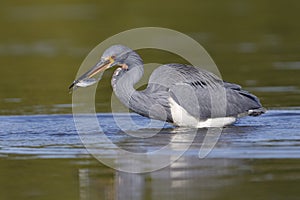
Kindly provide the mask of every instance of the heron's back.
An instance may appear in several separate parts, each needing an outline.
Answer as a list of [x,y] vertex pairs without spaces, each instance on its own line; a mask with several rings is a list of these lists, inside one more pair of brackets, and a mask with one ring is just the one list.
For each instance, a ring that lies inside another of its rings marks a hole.
[[[205,119],[209,118],[231,116],[236,117],[246,115],[258,115],[264,112],[261,104],[256,96],[244,90],[238,85],[222,81],[221,79],[212,73],[200,68],[187,65],[177,64],[167,64],[161,66],[154,71],[150,77],[148,87],[146,90],[148,94],[154,94],[157,92],[167,91],[169,96],[188,113],[199,119]],[[165,104],[164,107],[168,107]]]

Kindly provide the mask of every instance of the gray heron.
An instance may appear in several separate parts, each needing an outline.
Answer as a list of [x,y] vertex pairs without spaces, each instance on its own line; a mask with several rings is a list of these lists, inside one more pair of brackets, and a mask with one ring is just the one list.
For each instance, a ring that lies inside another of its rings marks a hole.
[[113,45],[104,51],[100,61],[93,67],[81,76],[70,85],[69,89],[72,90],[78,87],[83,87],[91,85],[98,81],[93,76],[114,66],[119,66],[115,71],[111,80],[111,84],[114,92],[122,103],[134,112],[143,116],[172,123],[178,126],[187,126],[200,128],[205,127],[222,127],[234,123],[237,118],[245,116],[257,116],[264,113],[265,110],[256,96],[242,89],[239,85],[223,81],[214,74],[201,68],[182,64],[165,64],[155,69],[151,75],[146,89],[139,91],[133,87],[143,77],[143,62],[140,56],[134,50],[122,45]]

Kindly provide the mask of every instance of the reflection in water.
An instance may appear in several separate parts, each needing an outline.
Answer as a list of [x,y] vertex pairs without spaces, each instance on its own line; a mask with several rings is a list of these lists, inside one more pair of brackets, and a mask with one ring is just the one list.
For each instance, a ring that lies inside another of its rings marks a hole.
[[[114,194],[105,199],[131,199],[135,200],[144,199],[214,199],[218,198],[223,199],[225,195],[231,199],[239,199],[247,195],[249,199],[254,198],[253,194],[246,188],[251,187],[255,189],[257,193],[266,198],[275,191],[271,188],[276,188],[276,180],[280,180],[289,185],[289,174],[293,174],[295,179],[300,178],[300,174],[294,170],[300,168],[299,160],[288,160],[285,158],[299,158],[299,144],[300,139],[299,128],[299,111],[269,111],[266,115],[258,118],[246,118],[240,121],[234,126],[230,126],[224,129],[223,133],[217,145],[207,158],[199,160],[198,153],[206,133],[206,129],[199,129],[193,143],[188,151],[178,160],[168,167],[151,173],[135,174],[115,171],[114,176],[113,187],[108,188],[102,184],[90,185],[94,190],[86,190],[94,195],[99,191],[106,191],[98,194],[98,198],[103,197],[104,194]],[[184,143],[185,137],[189,135],[189,129],[183,128],[176,129],[167,129],[156,135],[156,140],[147,140],[147,143],[141,138],[135,138],[125,135],[114,142],[121,147],[133,152],[135,148],[140,150],[139,145],[143,146],[144,150],[152,151],[154,147],[159,147],[171,140],[177,132],[182,136],[181,140],[175,143]],[[101,179],[92,170],[88,176],[90,180]],[[256,188],[257,183],[265,184],[267,183],[273,185],[268,188]],[[284,160],[257,160],[254,158],[276,158],[276,157]],[[295,186],[292,186],[284,190],[294,192]],[[287,176],[281,175],[283,171]],[[278,130],[279,123],[281,128]],[[240,190],[244,192],[237,192]]]
[[87,171],[80,171],[80,188],[81,200],[90,199],[100,199],[111,200],[116,199],[120,200],[127,199],[133,200],[150,199],[180,200],[185,199],[254,199],[259,195],[263,199],[267,199],[284,194],[285,198],[297,199],[299,194],[298,190],[298,186],[300,178],[300,165],[299,160],[290,160],[282,159],[274,160],[270,159],[262,160],[248,159],[250,160],[240,159],[213,159],[207,158],[199,161],[197,157],[185,156],[170,166],[161,170],[150,173],[140,174],[133,174],[122,172],[114,172],[114,178],[108,181],[101,172],[101,169],[94,168]]
[[[116,173],[116,180],[124,180],[120,182],[115,181],[115,186],[118,199],[122,199],[122,197],[128,197],[126,199],[132,199],[136,200],[149,198],[152,199],[199,199],[199,195],[204,198],[212,197],[217,194],[216,191],[225,183],[217,183],[218,181],[212,174],[213,169],[203,166],[194,164],[199,162],[196,157],[193,159],[181,159],[165,169],[150,173],[141,175],[139,174],[129,174],[120,172]],[[219,177],[227,174],[218,174]],[[220,165],[217,162],[213,164]],[[191,169],[193,170],[187,170],[187,168]]]
[[[143,131],[142,137],[136,137],[139,130],[131,130],[123,131],[117,126],[124,127],[121,125],[129,122],[125,116],[124,120],[116,125],[113,119],[114,115],[124,115],[131,116],[136,120],[141,122],[148,121],[148,119],[135,114],[130,115],[126,114],[102,115],[97,116],[77,114],[74,118],[77,130],[83,143],[87,149],[93,156],[106,165],[118,170],[128,172],[139,173],[150,172],[167,166],[176,160],[190,147],[197,132],[197,129],[178,129],[170,128],[162,129],[162,127],[145,129]],[[145,137],[148,133],[152,136],[153,132],[158,134],[152,137]],[[98,121],[100,121],[101,126],[98,125]]]
[[[0,199],[23,199],[36,197],[41,199],[51,193],[55,199],[98,199],[200,199],[254,199],[257,195],[265,199],[269,199],[279,193],[291,198],[299,196],[300,164],[299,160],[300,156],[300,110],[270,110],[265,115],[254,118],[247,117],[240,120],[233,126],[225,127],[218,142],[207,158],[199,159],[198,154],[207,133],[205,129],[199,129],[190,147],[181,158],[161,170],[156,170],[150,173],[134,174],[119,172],[109,168],[91,157],[83,146],[75,129],[72,115],[0,116],[0,186]],[[160,131],[153,139],[132,137],[142,130],[135,129],[129,131],[137,133],[128,135],[112,126],[107,126],[107,135],[116,145],[129,151],[147,152],[152,153],[172,140],[177,149],[189,140],[191,128],[174,128],[168,127]],[[102,150],[108,159],[116,160],[114,149],[107,149],[104,142]],[[98,115],[104,124],[112,124],[113,116],[108,114]],[[133,162],[125,158],[121,160],[124,165],[132,166]],[[172,152],[164,152],[164,158],[172,160]],[[144,163],[133,167],[142,169],[153,163]],[[135,114],[134,118],[141,123],[147,119]],[[145,133],[158,130],[154,127],[142,131]],[[16,193],[14,188],[19,188],[20,192]],[[173,140],[176,135],[180,136],[177,140]],[[20,179],[17,183],[15,179]]]
[[145,175],[139,174],[134,174],[122,172],[116,172],[115,177],[115,198],[116,200],[129,199],[136,200],[145,199],[146,193],[145,195],[146,189],[146,182]]
[[113,182],[114,181],[101,178],[96,178],[93,173],[93,172],[94,171],[89,168],[82,168],[78,170],[79,186],[79,194],[80,200],[102,199],[109,200],[113,200],[114,198],[115,189],[114,188]]
[[197,157],[191,158],[183,158],[166,168],[155,172],[142,174],[135,174],[123,172],[115,172],[114,177],[114,181],[110,183],[101,182],[101,176],[95,176],[95,170],[79,169],[80,197],[81,200],[92,199],[102,199],[109,200],[116,199],[120,200],[127,199],[133,200],[150,199],[179,199],[199,199],[199,197],[206,199],[211,199],[219,195],[221,189],[225,186],[229,187],[234,184],[233,180],[228,179],[224,179],[221,177],[230,177],[237,173],[237,171],[233,169],[237,166],[241,166],[243,164],[238,161],[214,160],[210,159],[199,161]]
[[[214,172],[217,168],[221,167],[228,168],[226,163],[224,167],[224,161],[199,159],[197,151],[198,152],[207,133],[207,129],[198,129],[196,138],[194,138],[194,142],[188,151],[181,158],[165,168],[151,173],[139,174],[133,174],[122,172],[116,172],[115,183],[115,187],[116,199],[131,199],[136,200],[149,198],[150,199],[199,199],[199,194],[203,198],[210,198],[216,195],[216,190],[224,184],[224,182],[216,180],[216,177],[225,176],[227,171],[223,170],[216,175]],[[188,128],[177,128],[169,132],[169,134],[165,131],[159,133],[156,141],[172,141],[171,145],[177,150],[181,144],[190,141],[190,136],[193,135],[193,131]],[[154,143],[147,143],[146,147],[161,145],[156,142]],[[180,134],[180,140],[172,140],[175,134]]]
[[161,170],[150,173],[136,174],[115,171],[113,182],[101,182],[102,177],[99,170],[95,169],[91,170],[83,169],[79,169],[80,194],[81,200],[92,199],[119,200],[128,199],[132,200],[151,199],[179,200],[184,199],[214,199],[217,197],[222,197],[222,194],[227,192],[227,189],[239,187],[240,177],[255,169],[250,165],[253,165],[242,160],[210,159],[204,159],[200,160],[195,156],[185,156],[170,166]]

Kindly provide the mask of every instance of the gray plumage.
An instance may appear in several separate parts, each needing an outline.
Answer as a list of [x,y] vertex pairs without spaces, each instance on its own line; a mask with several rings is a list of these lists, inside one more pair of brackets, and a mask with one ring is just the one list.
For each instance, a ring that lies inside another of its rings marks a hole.
[[114,91],[116,95],[124,105],[128,107],[133,111],[141,115],[148,117],[173,123],[174,122],[170,105],[170,97],[179,105],[191,116],[201,121],[211,118],[228,117],[239,117],[247,115],[257,116],[261,114],[265,111],[257,97],[250,93],[244,90],[238,85],[223,81],[215,75],[201,68],[180,64],[166,64],[161,66],[154,70],[150,77],[148,85],[146,89],[142,91],[136,91],[133,86],[140,80],[143,75],[143,63],[141,57],[135,52],[129,48],[121,45],[114,45],[107,49],[103,54],[102,59],[110,57],[114,58],[114,65],[124,66],[115,70],[111,83]]
[[[133,88],[134,84],[138,82],[142,76],[143,72],[143,64],[142,60],[138,54],[127,47],[119,46],[113,46],[108,50],[108,54],[115,51],[115,49],[123,49],[126,53],[126,59],[121,61],[130,67],[126,70],[119,68],[114,74],[112,80],[112,86],[116,94],[123,104],[127,106],[135,112],[144,116],[167,121],[173,123],[168,98],[171,97],[191,115],[201,120],[204,120],[212,116],[211,109],[211,98],[217,98],[221,95],[218,92],[221,87],[225,90],[227,102],[226,113],[214,113],[214,117],[221,117],[230,116],[237,117],[245,115],[258,115],[264,112],[262,106],[257,97],[244,90],[238,85],[226,82],[224,82],[215,75],[201,68],[180,64],[168,64],[160,66],[151,74],[147,88],[142,91],[137,91]],[[198,105],[193,102],[189,102],[189,98],[184,96],[184,90],[190,90],[192,89],[198,100]],[[183,103],[182,99],[187,99]],[[201,111],[196,113],[193,111]],[[180,103],[178,102],[180,97]],[[200,107],[197,109],[194,107]],[[151,112],[149,112],[151,107]]]

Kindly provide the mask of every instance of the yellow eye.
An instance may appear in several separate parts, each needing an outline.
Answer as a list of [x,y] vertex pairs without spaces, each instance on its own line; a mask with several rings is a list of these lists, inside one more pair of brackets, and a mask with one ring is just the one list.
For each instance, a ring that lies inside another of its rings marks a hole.
[[115,56],[113,56],[109,57],[110,64],[111,63],[113,63],[115,58]]

